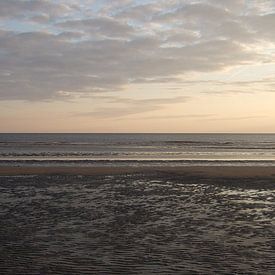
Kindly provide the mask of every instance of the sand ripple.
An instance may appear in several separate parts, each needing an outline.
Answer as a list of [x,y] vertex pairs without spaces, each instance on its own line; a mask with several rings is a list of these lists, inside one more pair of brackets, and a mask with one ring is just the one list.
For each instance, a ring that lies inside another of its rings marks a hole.
[[0,177],[0,273],[7,274],[275,274],[275,184],[263,179],[218,179],[214,182],[208,179],[198,178],[173,178],[156,175],[147,176],[138,175],[134,176],[110,176],[106,177],[70,176]]

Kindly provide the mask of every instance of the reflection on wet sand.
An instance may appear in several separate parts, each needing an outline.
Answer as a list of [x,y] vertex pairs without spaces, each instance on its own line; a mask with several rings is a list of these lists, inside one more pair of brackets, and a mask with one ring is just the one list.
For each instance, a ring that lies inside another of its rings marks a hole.
[[156,173],[151,175],[99,176],[50,176],[0,177],[0,272],[6,274],[234,274],[275,274],[275,184],[270,179],[258,178],[218,178],[212,179],[182,176],[174,177]]

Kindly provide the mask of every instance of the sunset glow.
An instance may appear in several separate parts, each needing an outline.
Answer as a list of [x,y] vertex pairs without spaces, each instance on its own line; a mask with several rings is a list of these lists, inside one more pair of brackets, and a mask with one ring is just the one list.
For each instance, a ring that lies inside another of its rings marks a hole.
[[185,1],[181,0],[160,1],[148,0],[118,0],[114,1],[102,0],[10,0],[0,2],[0,132],[263,132],[275,132],[275,34],[274,30],[275,16],[275,1],[231,0],[218,1],[214,0]]

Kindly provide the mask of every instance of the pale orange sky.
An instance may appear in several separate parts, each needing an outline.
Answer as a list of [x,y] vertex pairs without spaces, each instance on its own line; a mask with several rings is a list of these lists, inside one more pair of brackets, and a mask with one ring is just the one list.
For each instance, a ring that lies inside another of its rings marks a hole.
[[4,1],[0,5],[0,132],[262,132],[275,132],[275,34],[273,28],[275,21],[275,5],[273,1],[244,1],[240,0],[222,1],[211,0],[191,1],[165,1],[141,0],[93,1],[89,0],[77,1],[42,1],[35,5]]

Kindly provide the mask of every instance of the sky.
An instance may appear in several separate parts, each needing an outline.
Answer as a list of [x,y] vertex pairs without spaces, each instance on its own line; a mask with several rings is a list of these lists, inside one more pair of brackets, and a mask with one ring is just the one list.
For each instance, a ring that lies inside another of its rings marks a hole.
[[0,0],[0,132],[172,132],[184,133],[191,132],[247,132],[260,133],[275,132],[275,0],[103,0]]

